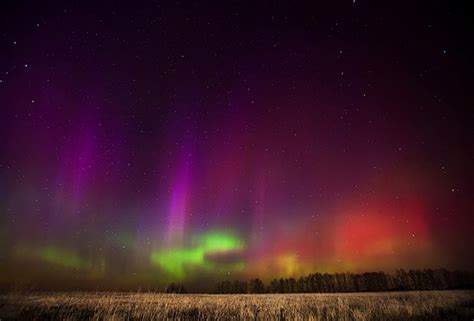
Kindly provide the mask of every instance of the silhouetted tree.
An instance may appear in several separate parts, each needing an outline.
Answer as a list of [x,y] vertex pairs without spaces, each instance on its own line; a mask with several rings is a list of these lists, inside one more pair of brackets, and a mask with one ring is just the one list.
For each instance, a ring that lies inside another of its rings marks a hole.
[[249,284],[249,293],[264,293],[265,287],[262,281],[258,278],[251,280]]
[[182,294],[186,294],[187,292],[183,285],[178,285],[174,283],[170,283],[167,288],[166,291],[166,293],[173,293]]
[[268,290],[268,292],[273,293],[280,293],[282,292],[280,286],[279,281],[275,279],[271,281]]

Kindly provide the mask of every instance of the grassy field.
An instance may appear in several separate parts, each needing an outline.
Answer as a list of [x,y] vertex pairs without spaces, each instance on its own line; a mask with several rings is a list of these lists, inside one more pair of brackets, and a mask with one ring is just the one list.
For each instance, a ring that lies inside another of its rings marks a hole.
[[77,293],[9,294],[0,296],[0,320],[173,320],[470,320],[474,320],[474,291],[425,291],[421,292],[350,293],[342,294],[299,294],[225,295],[183,295],[140,293]]

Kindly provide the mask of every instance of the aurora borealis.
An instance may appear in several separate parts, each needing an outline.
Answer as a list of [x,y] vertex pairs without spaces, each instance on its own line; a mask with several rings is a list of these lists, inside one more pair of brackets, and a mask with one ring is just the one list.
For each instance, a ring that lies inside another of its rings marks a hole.
[[[208,270],[219,265],[215,263],[226,263],[219,260],[219,256],[232,258],[231,256],[233,252],[237,252],[243,248],[243,242],[231,234],[220,232],[209,232],[198,238],[196,246],[188,249],[178,248],[172,248],[164,251],[160,250],[152,253],[151,258],[152,263],[162,268],[162,270],[178,279],[185,278],[187,269],[194,266],[206,268]],[[243,263],[236,262],[240,267]]]
[[196,2],[92,3],[7,1],[1,4],[0,70],[0,287],[137,289],[158,286],[174,281],[183,282],[198,289],[212,287],[217,280],[297,276],[317,271],[391,271],[397,268],[473,268],[473,138],[471,114],[472,46],[467,33],[473,22],[454,4],[379,4],[356,0],[332,4],[252,4],[232,3],[200,4]]

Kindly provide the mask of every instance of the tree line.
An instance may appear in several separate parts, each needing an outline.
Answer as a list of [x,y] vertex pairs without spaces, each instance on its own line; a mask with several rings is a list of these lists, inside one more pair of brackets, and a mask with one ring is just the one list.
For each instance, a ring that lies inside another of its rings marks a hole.
[[474,289],[474,273],[466,271],[449,271],[445,269],[434,269],[412,270],[407,271],[400,269],[393,274],[388,274],[383,272],[349,273],[337,273],[333,274],[325,273],[315,273],[304,276],[297,279],[293,278],[287,278],[273,279],[269,284],[265,285],[263,281],[258,278],[250,280],[249,282],[237,280],[233,281],[226,280],[218,283],[215,292],[220,294],[233,293],[317,293],[344,292],[400,291],[419,290]]

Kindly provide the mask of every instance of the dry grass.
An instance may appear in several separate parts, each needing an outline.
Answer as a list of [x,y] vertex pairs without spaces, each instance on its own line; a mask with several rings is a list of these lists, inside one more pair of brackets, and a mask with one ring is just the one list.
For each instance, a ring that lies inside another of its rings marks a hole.
[[39,294],[12,294],[0,296],[0,320],[173,320],[467,320],[471,321],[474,317],[474,291],[427,291],[425,292],[361,293],[341,294],[292,294],[250,295],[184,295],[137,293],[61,293]]

